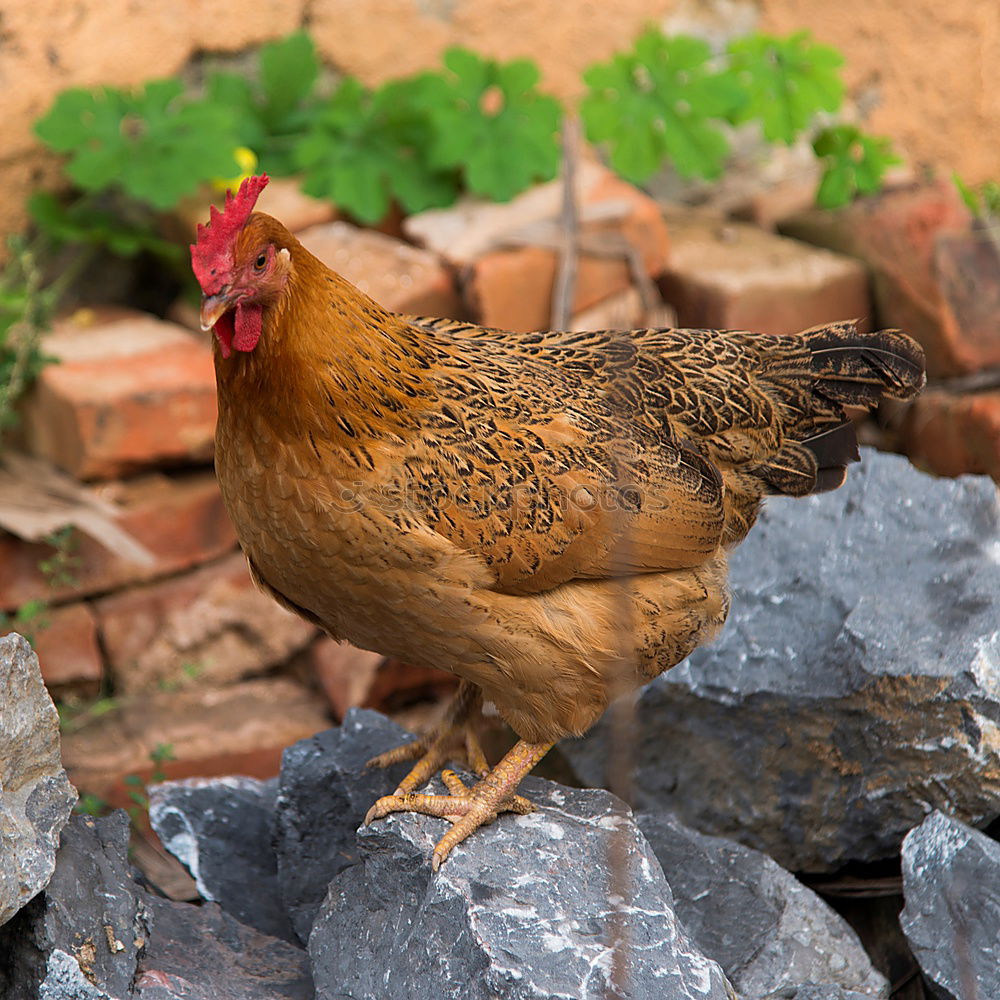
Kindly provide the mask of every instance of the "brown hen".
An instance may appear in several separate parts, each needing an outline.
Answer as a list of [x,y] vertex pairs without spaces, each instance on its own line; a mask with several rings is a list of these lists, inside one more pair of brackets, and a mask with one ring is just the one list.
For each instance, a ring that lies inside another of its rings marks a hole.
[[[854,429],[843,408],[914,395],[924,383],[922,350],[895,330],[861,335],[850,321],[782,337],[730,331],[653,329],[613,332],[515,334],[447,320],[403,317],[387,311],[318,261],[277,220],[251,210],[267,178],[251,178],[199,234],[192,261],[203,291],[202,324],[215,330],[219,410],[216,463],[221,489],[256,581],[279,602],[353,644],[408,661],[450,670],[464,682],[443,725],[432,735],[375,759],[377,764],[420,758],[394,794],[376,802],[368,819],[407,809],[448,817],[454,824],[434,850],[435,869],[458,842],[503,810],[530,810],[517,784],[559,738],[586,732],[613,698],[664,672],[714,635],[727,616],[726,554],[749,530],[766,493],[802,495],[837,487],[858,455]],[[492,703],[521,739],[491,770],[475,737],[474,723],[483,700]],[[481,780],[468,790],[452,771],[442,772],[451,795],[416,795],[417,788],[455,755],[466,760]]]

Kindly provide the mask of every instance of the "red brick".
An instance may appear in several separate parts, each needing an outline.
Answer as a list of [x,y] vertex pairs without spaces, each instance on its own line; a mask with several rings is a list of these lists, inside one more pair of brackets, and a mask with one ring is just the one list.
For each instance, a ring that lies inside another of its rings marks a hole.
[[[283,678],[250,680],[224,688],[195,687],[185,691],[153,693],[121,700],[118,706],[62,736],[62,761],[77,788],[105,799],[115,805],[132,805],[123,779],[130,774],[150,781],[154,770],[160,770],[170,779],[238,773],[266,779],[278,773],[282,751],[290,744],[329,727],[330,721],[319,698],[294,682]],[[156,766],[150,757],[160,744],[169,746],[176,760]]]
[[337,721],[341,721],[349,708],[364,705],[379,666],[385,658],[380,654],[359,649],[345,642],[336,642],[327,636],[320,636],[309,649],[309,662]]
[[[498,250],[485,254],[475,262],[467,288],[470,306],[478,321],[486,326],[525,332],[548,328],[551,324],[553,287],[557,270],[557,258],[555,252],[538,247],[525,247],[511,250]],[[628,289],[630,282],[628,266],[623,259],[598,258],[582,255],[578,261],[575,291],[571,312],[576,313],[587,310],[609,297],[622,293]]]
[[1000,482],[1000,392],[996,391],[962,395],[951,394],[942,390],[927,390],[915,401],[907,415],[902,438],[904,450],[918,463],[939,475],[955,476],[967,473],[986,474]]
[[180,327],[140,313],[119,314],[116,318],[83,323],[89,311],[62,322],[43,342],[44,351],[62,360],[46,367],[24,402],[24,433],[29,449],[82,479],[108,478],[164,463],[205,462],[211,460],[216,412],[214,370],[208,339],[198,340]]
[[361,707],[375,709],[388,714],[406,705],[424,701],[445,699],[457,689],[458,679],[456,675],[439,669],[418,666],[393,659],[387,659],[381,663]]
[[893,189],[833,212],[813,210],[783,221],[781,231],[809,242],[856,256],[865,262],[872,273],[874,298],[880,326],[899,327],[915,337],[926,350],[929,375],[946,376],[968,373],[1000,363],[1000,347],[995,312],[987,312],[971,331],[953,312],[940,284],[941,238],[970,233],[971,217],[950,180]]
[[325,225],[313,227],[298,234],[302,244],[329,267],[365,292],[387,309],[403,313],[457,317],[462,315],[460,302],[451,272],[436,255],[412,246],[390,236],[338,221]]
[[156,556],[152,567],[139,567],[119,558],[83,532],[75,532],[74,567],[75,586],[51,586],[38,566],[54,552],[46,544],[25,542],[0,532],[0,608],[10,611],[31,600],[63,601],[71,597],[88,596],[183,570],[217,557],[236,548],[235,532],[223,505],[214,473],[208,471],[170,475],[153,473],[124,482],[108,482],[97,487],[98,494],[120,507],[119,525]]
[[243,556],[237,553],[213,564],[170,579],[124,591],[102,599],[95,604],[101,638],[118,691],[128,694],[190,684],[221,684],[267,670],[305,646],[316,635],[316,628],[284,609],[252,585]]
[[672,241],[671,262],[659,283],[664,299],[676,309],[679,326],[750,330],[776,334],[792,334],[820,323],[845,319],[868,319],[871,310],[867,289],[867,275],[863,266],[853,259],[768,233],[756,227],[693,213],[676,212],[668,215]]
[[[469,309],[483,325],[526,331],[550,326],[552,288],[559,263],[551,242],[559,237],[557,225],[562,199],[562,183],[558,181],[534,188],[502,206],[467,198],[452,209],[431,211],[409,218],[405,227],[408,234],[465,271],[463,286]],[[588,162],[580,165],[577,193],[584,239],[613,246],[624,238],[636,249],[648,274],[657,276],[666,265],[670,243],[668,231],[656,202],[603,167]],[[629,267],[622,256],[599,256],[583,252],[579,255],[573,313],[578,313],[627,290],[631,282]],[[533,232],[538,233],[539,246],[505,246],[511,240],[520,241]]]
[[336,719],[340,722],[350,707],[370,708],[389,713],[416,702],[445,697],[457,689],[458,677],[442,670],[414,666],[395,659],[388,659],[377,653],[361,650],[346,643],[338,643],[323,635],[309,649],[309,661]]
[[[49,687],[72,686],[76,689],[95,693],[102,678],[102,660],[97,638],[96,621],[87,603],[79,602],[59,607],[47,608],[40,614],[38,622],[29,626],[31,643],[39,658],[43,678]],[[0,629],[0,636],[9,631]]]

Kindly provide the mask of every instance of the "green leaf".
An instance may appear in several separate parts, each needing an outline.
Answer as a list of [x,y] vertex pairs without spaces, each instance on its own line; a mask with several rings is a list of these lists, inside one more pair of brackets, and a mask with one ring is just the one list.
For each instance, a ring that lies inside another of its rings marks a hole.
[[824,161],[825,170],[817,192],[816,202],[821,207],[831,209],[846,205],[855,197],[876,193],[882,186],[885,173],[889,167],[902,161],[892,150],[889,138],[866,135],[853,125],[838,125],[826,129],[817,136],[813,143],[814,153]]
[[718,71],[712,66],[710,46],[700,39],[684,36],[667,37],[652,28],[639,37],[632,52],[615,55],[609,62],[592,65],[583,75],[590,89],[581,104],[581,115],[589,140],[609,144],[612,167],[628,179],[641,184],[668,160],[683,177],[717,178],[730,148],[720,123],[741,102],[740,88],[730,74]]
[[261,115],[265,123],[274,126],[286,119],[309,95],[317,79],[319,68],[319,63],[312,40],[305,31],[298,31],[284,39],[263,46],[260,53],[260,77],[264,100],[261,109]]
[[429,74],[387,84],[373,94],[353,78],[346,78],[317,115],[310,129],[292,150],[293,160],[305,173],[304,191],[336,202],[364,223],[376,222],[385,215],[394,197],[410,212],[452,203],[458,193],[454,173],[429,163],[427,154],[430,126],[425,108],[428,101],[441,98],[443,82]]
[[560,155],[558,135],[562,111],[558,101],[536,90],[540,72],[529,60],[516,60],[505,64],[483,59],[466,49],[454,48],[447,51],[443,60],[450,74],[445,76],[428,112],[433,132],[429,163],[440,169],[461,171],[470,191],[498,201],[507,201],[534,182],[553,178],[558,170]]
[[109,88],[93,92],[71,91],[59,96],[48,114],[36,126],[37,133],[51,148],[70,155],[65,171],[84,192],[116,188],[158,210],[170,209],[204,182],[218,176],[227,176],[234,171],[233,150],[240,144],[228,109],[207,100],[194,101],[183,96],[183,85],[177,80],[151,81],[145,88],[130,93]]
[[730,117],[736,124],[759,118],[765,136],[769,141],[791,144],[820,111],[834,112],[841,106],[845,87],[839,72],[844,60],[834,49],[813,41],[809,32],[801,31],[783,38],[760,33],[732,41],[728,48],[731,70],[744,92],[745,98]]

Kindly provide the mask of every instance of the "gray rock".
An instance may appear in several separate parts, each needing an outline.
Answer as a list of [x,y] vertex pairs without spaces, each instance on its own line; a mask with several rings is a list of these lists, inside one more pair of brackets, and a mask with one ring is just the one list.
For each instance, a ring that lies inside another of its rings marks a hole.
[[37,658],[24,638],[13,632],[0,639],[0,859],[0,926],[6,922],[46,885],[53,872],[60,834],[78,797],[61,764],[58,715],[42,679]]
[[[673,911],[670,891],[653,853],[622,803],[606,792],[573,790],[529,777],[521,788],[541,809],[527,816],[504,815],[456,848],[437,874],[431,872],[430,857],[434,844],[449,827],[445,820],[411,814],[392,815],[359,832],[361,863],[345,870],[333,881],[315,922],[309,944],[318,999],[437,1000],[441,997],[570,1000],[627,996],[633,1000],[721,1000],[735,996],[719,967],[693,947]],[[620,955],[623,975],[613,971]],[[608,855],[622,859],[612,867]],[[444,791],[436,779],[431,790]]]
[[277,877],[277,859],[272,845],[277,779],[265,782],[246,777],[225,777],[214,779],[190,779],[159,784],[150,790],[150,822],[165,847],[188,868],[203,899],[216,902],[236,919],[268,935],[298,943],[280,898]]
[[947,1000],[986,1000],[1000,996],[1000,844],[963,823],[936,811],[905,837],[902,853],[903,889],[906,903],[900,917],[901,926],[924,974]]
[[311,1000],[314,994],[305,951],[240,923],[213,903],[197,906],[146,896],[150,936],[139,964],[135,994],[141,1000]]
[[275,816],[275,846],[281,895],[295,931],[304,944],[308,940],[313,921],[333,876],[359,860],[355,833],[372,803],[379,797],[391,792],[412,765],[402,764],[386,770],[365,770],[365,763],[379,753],[414,737],[378,712],[351,709],[340,726],[297,743],[284,751]]
[[885,978],[874,969],[853,929],[833,909],[765,854],[728,840],[703,835],[680,823],[675,816],[661,812],[638,813],[635,819],[659,860],[673,896],[676,913],[690,937],[703,953],[718,962],[740,995],[758,997],[809,982],[855,990],[867,997],[884,997],[889,989]]
[[75,815],[64,829],[53,875],[44,892],[0,931],[0,955],[6,953],[7,959],[0,970],[0,994],[10,1000],[25,1000],[36,997],[43,981],[49,981],[51,990],[64,981],[69,984],[74,975],[69,963],[54,956],[57,951],[67,954],[84,972],[88,981],[115,996],[127,996],[135,973],[138,951],[146,935],[140,904],[128,870],[127,853],[130,821],[122,810],[101,819]]
[[131,878],[127,858],[129,823],[127,815],[121,811],[100,819],[76,815],[64,829],[53,875],[48,887],[0,931],[0,995],[6,1000],[128,1000],[307,1000],[313,995],[305,950],[241,924],[210,902],[201,907],[166,901],[145,892]]
[[[813,498],[769,498],[759,522],[732,557],[732,614],[719,640],[648,685],[637,703],[636,807],[668,809],[701,832],[725,836],[762,850],[793,870],[828,871],[850,860],[873,860],[894,854],[906,833],[935,806],[946,806],[972,824],[985,825],[1000,813],[1000,542],[996,485],[984,477],[938,480],[914,470],[904,459],[867,450],[840,490]],[[603,784],[610,729],[604,722],[583,740],[560,745],[585,784]]]
[[869,995],[851,990],[846,990],[838,986],[826,984],[805,984],[782,988],[759,999],[762,1000],[869,1000]]
[[86,978],[77,959],[63,951],[56,949],[48,957],[45,980],[41,984],[38,994],[39,1000],[117,1000],[103,990],[95,986]]

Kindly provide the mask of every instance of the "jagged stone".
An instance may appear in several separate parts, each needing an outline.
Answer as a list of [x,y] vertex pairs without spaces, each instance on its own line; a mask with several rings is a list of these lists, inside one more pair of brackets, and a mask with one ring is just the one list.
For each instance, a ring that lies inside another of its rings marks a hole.
[[62,982],[68,990],[77,977],[70,966],[75,962],[88,982],[118,998],[128,995],[145,934],[141,908],[128,868],[129,819],[122,810],[103,818],[75,815],[64,829],[53,876],[43,893],[0,931],[0,955],[7,959],[0,963],[0,994],[9,1000],[32,1000],[39,995],[43,981],[51,992]]
[[165,847],[188,868],[203,899],[216,902],[236,919],[268,935],[298,943],[280,898],[277,879],[277,860],[272,844],[277,778],[264,782],[251,778],[234,776],[215,779],[190,779],[159,784],[150,791],[150,822]]
[[61,763],[58,715],[43,681],[38,661],[26,639],[13,632],[0,639],[0,860],[0,925],[4,924],[48,883],[54,869],[60,834],[78,797]]
[[260,932],[237,921],[214,903],[197,906],[150,897],[145,897],[151,936],[139,964],[136,983],[137,1000],[311,1000],[313,992],[306,953],[300,948]]
[[[637,703],[635,796],[638,808],[666,808],[700,831],[732,838],[764,851],[792,870],[830,871],[850,859],[869,860],[890,856],[931,807],[946,806],[971,824],[988,824],[1000,811],[1000,543],[996,486],[987,478],[935,479],[913,469],[904,459],[867,450],[841,490],[805,499],[770,498],[756,527],[732,556],[732,612],[720,639],[647,686]],[[602,784],[611,731],[605,722],[583,740],[561,744],[584,784]]]
[[[529,777],[521,786],[540,808],[527,816],[504,815],[456,848],[437,874],[430,870],[430,851],[449,825],[444,820],[411,814],[393,815],[360,832],[361,861],[335,878],[316,918],[309,945],[318,1000],[384,998],[437,1000],[441,997],[580,1000],[627,996],[633,1000],[722,1000],[735,997],[721,969],[690,942],[674,913],[669,887],[652,852],[624,805],[607,792],[574,790]],[[445,791],[436,779],[431,791]]]
[[840,915],[765,854],[722,838],[706,836],[682,824],[674,815],[657,811],[636,814],[636,820],[657,857],[671,889],[677,916],[696,945],[709,957],[717,961],[741,996],[759,997],[809,982],[855,990],[868,998],[886,996],[888,983],[872,966],[855,932]]
[[379,753],[413,736],[376,711],[353,709],[348,712],[341,726],[300,741],[287,749],[283,756],[275,818],[275,846],[280,892],[295,931],[302,942],[307,942],[315,915],[334,876],[360,859],[354,834],[372,803],[380,796],[391,792],[412,765],[404,764],[385,770],[365,770],[365,763]]
[[77,959],[62,950],[56,949],[49,955],[46,967],[46,976],[39,988],[38,994],[39,1000],[118,1000],[96,986],[86,977]]
[[870,1000],[869,994],[844,989],[839,986],[824,984],[804,984],[790,987],[784,987],[759,999],[762,1000]]
[[936,811],[905,837],[902,852],[903,889],[906,902],[899,921],[921,969],[943,998],[955,1000],[977,997],[984,999],[1000,996],[1000,843],[953,818]]
[[211,903],[200,906],[171,902],[148,894],[131,879],[127,858],[130,820],[120,811],[103,818],[75,816],[64,830],[53,876],[47,888],[0,931],[0,995],[6,1000],[212,1000],[308,1000],[313,995],[305,950],[243,925]]

